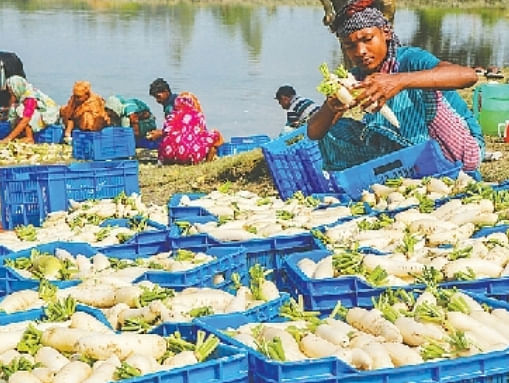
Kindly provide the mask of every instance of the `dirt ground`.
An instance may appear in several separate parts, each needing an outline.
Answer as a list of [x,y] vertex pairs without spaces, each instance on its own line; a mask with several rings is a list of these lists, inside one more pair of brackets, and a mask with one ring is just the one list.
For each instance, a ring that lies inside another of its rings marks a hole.
[[[208,163],[191,166],[174,165],[160,167],[155,164],[156,151],[139,151],[138,156],[140,163],[140,171],[139,178],[143,201],[159,204],[166,204],[171,195],[175,193],[210,192],[229,181],[231,190],[249,190],[261,195],[273,195],[277,194],[261,150],[257,149],[234,156],[220,158]],[[486,151],[499,151],[503,154],[501,160],[489,162],[483,162],[481,166],[481,172],[485,181],[500,181],[509,179],[509,144],[497,137],[486,136]],[[473,87],[459,92],[471,108]],[[509,68],[503,68],[505,79],[509,79]],[[488,80],[481,76],[478,84],[484,83]]]

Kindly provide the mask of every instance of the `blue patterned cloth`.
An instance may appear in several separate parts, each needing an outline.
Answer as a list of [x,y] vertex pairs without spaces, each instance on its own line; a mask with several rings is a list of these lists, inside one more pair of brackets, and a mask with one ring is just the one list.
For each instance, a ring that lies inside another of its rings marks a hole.
[[[436,104],[436,91],[417,89],[408,89],[399,93],[391,99],[387,103],[396,115],[400,123],[400,129],[393,126],[379,113],[370,114],[366,113],[361,122],[343,118],[338,121],[321,140],[320,146],[324,160],[324,170],[341,170],[378,157],[392,151],[424,142],[429,139],[428,125],[435,118]],[[430,53],[417,47],[399,47],[397,51],[397,59],[399,66],[398,72],[409,72],[432,69],[441,61]],[[456,90],[442,92],[445,103],[463,119],[471,134],[477,142],[483,156],[485,145],[481,128],[466,104]],[[360,78],[359,70],[353,69],[353,74]]]

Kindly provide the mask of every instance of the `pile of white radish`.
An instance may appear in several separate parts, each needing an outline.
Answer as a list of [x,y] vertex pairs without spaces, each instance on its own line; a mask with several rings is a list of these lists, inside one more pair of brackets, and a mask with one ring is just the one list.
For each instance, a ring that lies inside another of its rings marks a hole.
[[[363,203],[347,206],[338,205],[339,200],[329,196],[322,202],[311,197],[305,197],[299,192],[292,198],[286,201],[273,197],[262,198],[253,193],[246,191],[241,191],[234,194],[228,194],[216,191],[201,198],[192,200],[185,196],[181,198],[179,206],[199,206],[206,209],[219,220],[202,224],[196,223],[186,227],[183,234],[187,235],[199,233],[207,233],[220,241],[240,241],[282,235],[292,235],[304,233],[315,227],[333,223],[341,218],[365,213]],[[179,226],[183,227],[185,222],[176,222]],[[321,208],[316,207],[322,204]]]
[[194,364],[206,360],[220,343],[213,335],[206,338],[204,333],[199,333],[196,344],[183,339],[178,332],[166,338],[152,334],[116,333],[89,314],[78,311],[71,315],[70,319],[61,323],[30,321],[19,322],[0,327],[0,361],[2,365],[1,376],[7,383],[105,383]]
[[374,209],[382,211],[408,207],[414,205],[421,205],[465,192],[470,185],[475,184],[475,180],[461,170],[456,180],[445,177],[440,178],[428,177],[421,179],[400,178],[387,180],[384,184],[374,184],[370,186],[370,191],[364,190],[361,196],[361,201],[369,203]]
[[[235,329],[229,328],[224,333],[240,342],[262,353],[269,358],[283,362],[330,357],[336,357],[359,370],[370,370],[411,365],[447,358],[455,358],[509,348],[509,312],[503,309],[490,309],[481,305],[465,294],[452,290],[438,290],[423,293],[419,296],[400,290],[389,290],[375,299],[375,308],[369,309],[358,307],[347,309],[338,305],[329,317],[319,317],[317,312],[306,312],[294,301],[281,310],[281,316],[291,319],[286,322],[250,323]],[[336,319],[339,314],[344,320]]]
[[58,280],[79,279],[84,280],[97,277],[118,279],[130,282],[150,270],[156,270],[170,272],[179,272],[191,270],[216,259],[215,257],[201,252],[196,253],[185,249],[178,249],[174,252],[164,252],[149,257],[133,260],[109,258],[99,252],[90,258],[80,254],[73,255],[64,249],[56,248],[54,254],[40,252],[34,249],[30,257],[20,257],[3,261],[6,266],[12,268],[22,276],[28,278],[44,278],[50,280]]
[[[497,223],[499,216],[494,210],[493,201],[484,199],[464,204],[458,199],[453,199],[430,213],[421,213],[416,209],[410,209],[396,214],[393,219],[383,215],[354,220],[326,230],[323,237],[327,239],[335,254],[322,258],[318,263],[306,258],[302,259],[297,263],[302,272],[310,278],[318,279],[338,277],[345,275],[357,275],[376,285],[404,285],[419,282],[435,282],[455,280],[470,280],[484,278],[494,278],[509,275],[509,245],[506,233],[493,233],[483,238],[470,238],[478,225],[492,226]],[[387,253],[383,256],[368,253],[361,254],[354,249],[358,247],[372,247]]]
[[77,302],[96,308],[101,309],[113,328],[124,331],[144,332],[163,322],[189,322],[195,317],[236,312],[242,312],[276,299],[280,297],[279,291],[273,282],[265,279],[265,273],[259,265],[252,267],[250,271],[251,277],[250,286],[242,286],[239,281],[235,281],[237,290],[234,294],[211,288],[187,288],[180,292],[176,292],[147,281],[134,284],[126,282],[120,279],[99,276],[72,287],[59,289],[42,281],[39,291],[31,290],[23,290],[12,293],[0,301],[0,310],[11,313],[42,307],[53,301],[60,301],[71,298]]
[[29,164],[33,165],[38,164],[44,164],[67,163],[72,160],[72,147],[68,145],[50,143],[32,144],[20,142],[15,140],[5,144],[0,144],[0,166],[24,164]]
[[164,225],[167,225],[167,206],[146,206],[141,200],[141,195],[135,194],[128,196],[122,193],[115,198],[81,202],[70,201],[70,207],[68,211],[60,211],[49,213],[41,227],[20,227],[15,231],[8,231],[0,232],[0,245],[15,251],[45,243],[57,241],[87,242],[99,247],[107,246],[121,243],[128,239],[141,230],[154,230],[151,226],[144,227],[133,222],[133,227],[100,227],[99,224],[109,218],[131,218],[137,216],[142,216]]

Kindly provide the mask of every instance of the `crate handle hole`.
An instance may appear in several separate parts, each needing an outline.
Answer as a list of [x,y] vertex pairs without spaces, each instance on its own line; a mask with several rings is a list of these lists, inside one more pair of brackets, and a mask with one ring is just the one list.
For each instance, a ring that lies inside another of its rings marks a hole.
[[374,175],[379,175],[401,167],[403,166],[401,160],[397,160],[380,166],[373,169],[374,173]]

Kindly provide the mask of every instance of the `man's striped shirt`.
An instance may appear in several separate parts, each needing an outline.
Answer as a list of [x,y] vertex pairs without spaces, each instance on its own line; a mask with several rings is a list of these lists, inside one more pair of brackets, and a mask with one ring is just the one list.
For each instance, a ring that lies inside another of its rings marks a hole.
[[294,96],[287,112],[287,119],[286,126],[297,126],[302,124],[306,122],[308,118],[321,107],[315,103],[310,99],[298,96]]

